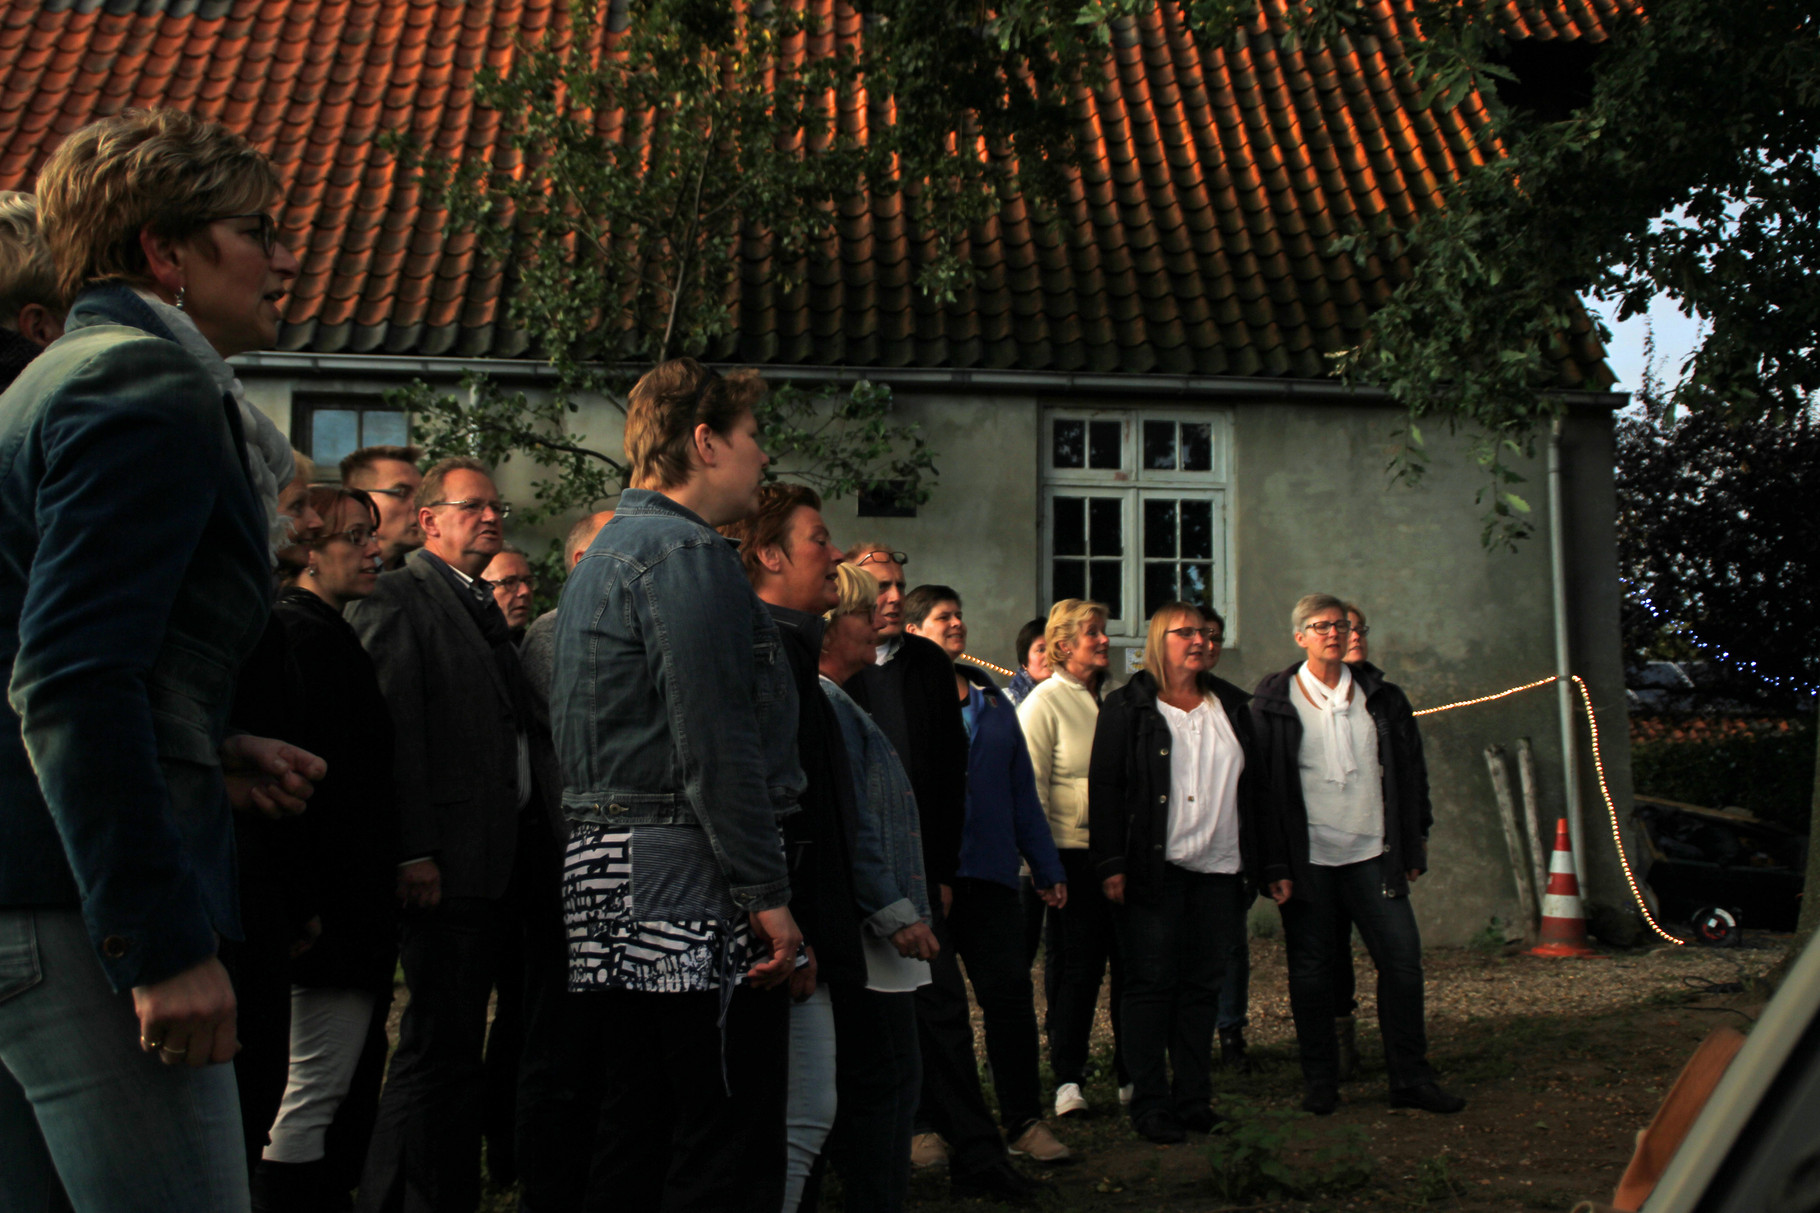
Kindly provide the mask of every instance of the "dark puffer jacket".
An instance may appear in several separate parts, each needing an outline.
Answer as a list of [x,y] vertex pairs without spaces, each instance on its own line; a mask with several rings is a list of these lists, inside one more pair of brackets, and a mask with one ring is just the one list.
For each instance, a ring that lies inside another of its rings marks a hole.
[[[1095,732],[1089,775],[1090,852],[1100,879],[1122,874],[1127,877],[1127,898],[1144,899],[1149,891],[1161,886],[1166,860],[1172,736],[1157,706],[1158,686],[1150,673],[1142,671],[1103,700]],[[1257,752],[1247,704],[1251,697],[1233,684],[1207,673],[1200,678],[1203,690],[1214,695],[1238,738],[1245,760],[1238,787],[1241,862],[1245,876],[1255,885],[1264,870],[1257,840]]]
[[[1259,808],[1257,838],[1265,884],[1287,878],[1296,882],[1292,895],[1299,897],[1309,862],[1308,822],[1298,762],[1303,729],[1292,699],[1297,664],[1267,676],[1258,684],[1250,705],[1258,756]],[[1426,843],[1432,819],[1423,746],[1410,703],[1402,690],[1384,679],[1383,672],[1365,661],[1351,667],[1355,683],[1376,726],[1383,787],[1385,827],[1385,896],[1396,897],[1408,894],[1407,870],[1427,870]]]

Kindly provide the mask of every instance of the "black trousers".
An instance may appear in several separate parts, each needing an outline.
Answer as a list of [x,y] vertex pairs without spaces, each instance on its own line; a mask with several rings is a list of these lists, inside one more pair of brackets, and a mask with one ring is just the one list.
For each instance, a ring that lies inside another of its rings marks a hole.
[[[917,1119],[939,1133],[949,1145],[951,1175],[962,1178],[1005,1158],[1005,1146],[983,1096],[974,1050],[970,1005],[959,962],[953,926],[937,902],[933,905],[934,931],[942,949],[931,963],[931,983],[916,990],[915,997],[923,1076],[921,1104]],[[960,895],[957,890],[955,911],[961,911]]]
[[1249,902],[1243,876],[1198,873],[1166,863],[1160,887],[1133,896],[1128,887],[1127,903],[1115,911],[1127,967],[1123,1004],[1123,1045],[1135,1092],[1129,1109],[1134,1122],[1157,1110],[1183,1116],[1206,1110],[1212,1102],[1211,1059],[1224,972],[1233,945],[1244,940],[1244,911]]
[[[837,1115],[823,1156],[842,1180],[845,1208],[870,1213],[900,1213],[905,1204],[910,1175],[910,1141],[922,1087],[915,994],[910,992],[886,993],[842,984],[831,986],[836,1038]],[[803,1209],[816,1207],[806,1192]]]
[[[405,912],[400,923],[400,957],[410,994],[380,1105],[357,1202],[360,1213],[473,1213],[480,1196],[480,1148],[485,1112],[486,1077],[483,1063],[490,997],[500,981],[512,982],[507,958],[513,949],[524,949],[526,990],[562,980],[561,969],[550,972],[561,930],[554,844],[546,819],[538,812],[521,818],[512,882],[504,899],[447,898],[434,910]],[[521,1173],[557,1181],[565,1168],[581,1165],[555,1148],[561,1143],[520,1138],[516,1161]],[[527,1042],[525,1054],[563,1047],[563,1039],[546,1037]],[[535,1115],[519,1087],[519,1116]]]
[[1040,1046],[1029,965],[1025,958],[1025,919],[1019,891],[988,881],[964,878],[955,881],[949,932],[983,1016],[987,1055],[1003,1128],[1011,1134],[1043,1115],[1038,1063]]
[[777,1213],[782,1201],[785,1156],[785,1114],[788,1068],[788,993],[782,988],[762,992],[742,986],[734,993],[722,1036],[719,991],[665,994],[606,989],[578,995],[586,1030],[612,1045],[600,1054],[600,1085],[604,1093],[584,1210],[624,1213]]
[[1111,1018],[1114,1041],[1114,1063],[1118,1083],[1124,1085],[1128,1073],[1122,1046],[1122,1008],[1125,974],[1124,958],[1117,944],[1111,904],[1105,900],[1097,873],[1086,849],[1059,849],[1069,891],[1064,909],[1051,912],[1045,980],[1048,1001],[1047,1028],[1051,1065],[1057,1085],[1083,1083],[1102,979],[1111,967]]

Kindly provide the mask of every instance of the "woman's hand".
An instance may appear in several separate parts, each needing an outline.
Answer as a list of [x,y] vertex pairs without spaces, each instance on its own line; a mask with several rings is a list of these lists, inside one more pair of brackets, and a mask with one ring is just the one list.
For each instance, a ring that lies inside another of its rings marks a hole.
[[748,981],[757,989],[774,988],[790,979],[795,971],[795,958],[803,943],[801,931],[787,905],[749,913],[749,923],[756,939],[770,948],[770,956],[754,965],[747,974]]
[[302,812],[317,783],[327,775],[327,764],[321,757],[279,740],[240,734],[226,738],[218,750],[231,804],[238,810],[255,810],[274,819]]
[[1102,889],[1106,900],[1122,906],[1125,902],[1126,876],[1121,873],[1105,878],[1102,882]]
[[791,975],[788,982],[790,996],[794,1002],[802,1002],[812,996],[815,991],[818,971],[818,966],[812,946],[805,945],[806,963],[798,966]]
[[433,909],[439,904],[441,896],[439,868],[434,859],[427,858],[400,865],[397,872],[396,894],[400,906],[407,909]]
[[1052,886],[1038,890],[1039,897],[1047,907],[1059,910],[1064,908],[1067,901],[1067,886],[1065,882],[1059,882]]
[[1287,879],[1270,882],[1267,888],[1267,893],[1276,904],[1280,906],[1287,902],[1292,894],[1293,882]]
[[141,1049],[156,1053],[163,1064],[199,1067],[231,1061],[239,1049],[236,1033],[237,1003],[230,978],[218,958],[213,956],[161,982],[132,989],[134,1005],[140,1024]]
[[892,943],[902,957],[926,961],[934,960],[940,950],[940,943],[930,927],[926,923],[918,922],[900,929],[890,937]]

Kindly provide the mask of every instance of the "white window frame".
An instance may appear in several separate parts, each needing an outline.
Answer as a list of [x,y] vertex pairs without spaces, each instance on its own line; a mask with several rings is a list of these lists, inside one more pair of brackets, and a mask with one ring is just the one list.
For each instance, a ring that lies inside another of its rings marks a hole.
[[[1040,433],[1043,500],[1042,531],[1039,544],[1044,601],[1055,602],[1053,541],[1055,496],[1122,497],[1123,543],[1122,598],[1128,616],[1108,621],[1107,632],[1117,640],[1142,642],[1147,619],[1142,616],[1145,564],[1141,525],[1143,500],[1154,498],[1191,499],[1204,496],[1213,505],[1213,560],[1216,564],[1215,605],[1226,619],[1227,644],[1238,643],[1232,525],[1233,413],[1227,408],[1180,408],[1087,409],[1058,407],[1043,410]],[[1208,471],[1150,470],[1142,466],[1142,434],[1145,421],[1211,425],[1211,467]],[[1117,469],[1053,468],[1052,463],[1056,421],[1117,421],[1121,424],[1120,465]]]

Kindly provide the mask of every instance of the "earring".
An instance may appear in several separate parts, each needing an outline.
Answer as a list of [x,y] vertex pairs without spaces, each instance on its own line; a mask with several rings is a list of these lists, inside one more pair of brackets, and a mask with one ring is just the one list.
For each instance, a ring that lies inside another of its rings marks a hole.
[[318,576],[318,572],[315,566],[312,565],[306,568],[306,574],[311,577],[314,578]]
[[178,310],[184,310],[185,306],[185,302],[186,286],[179,286],[176,293],[175,305]]

